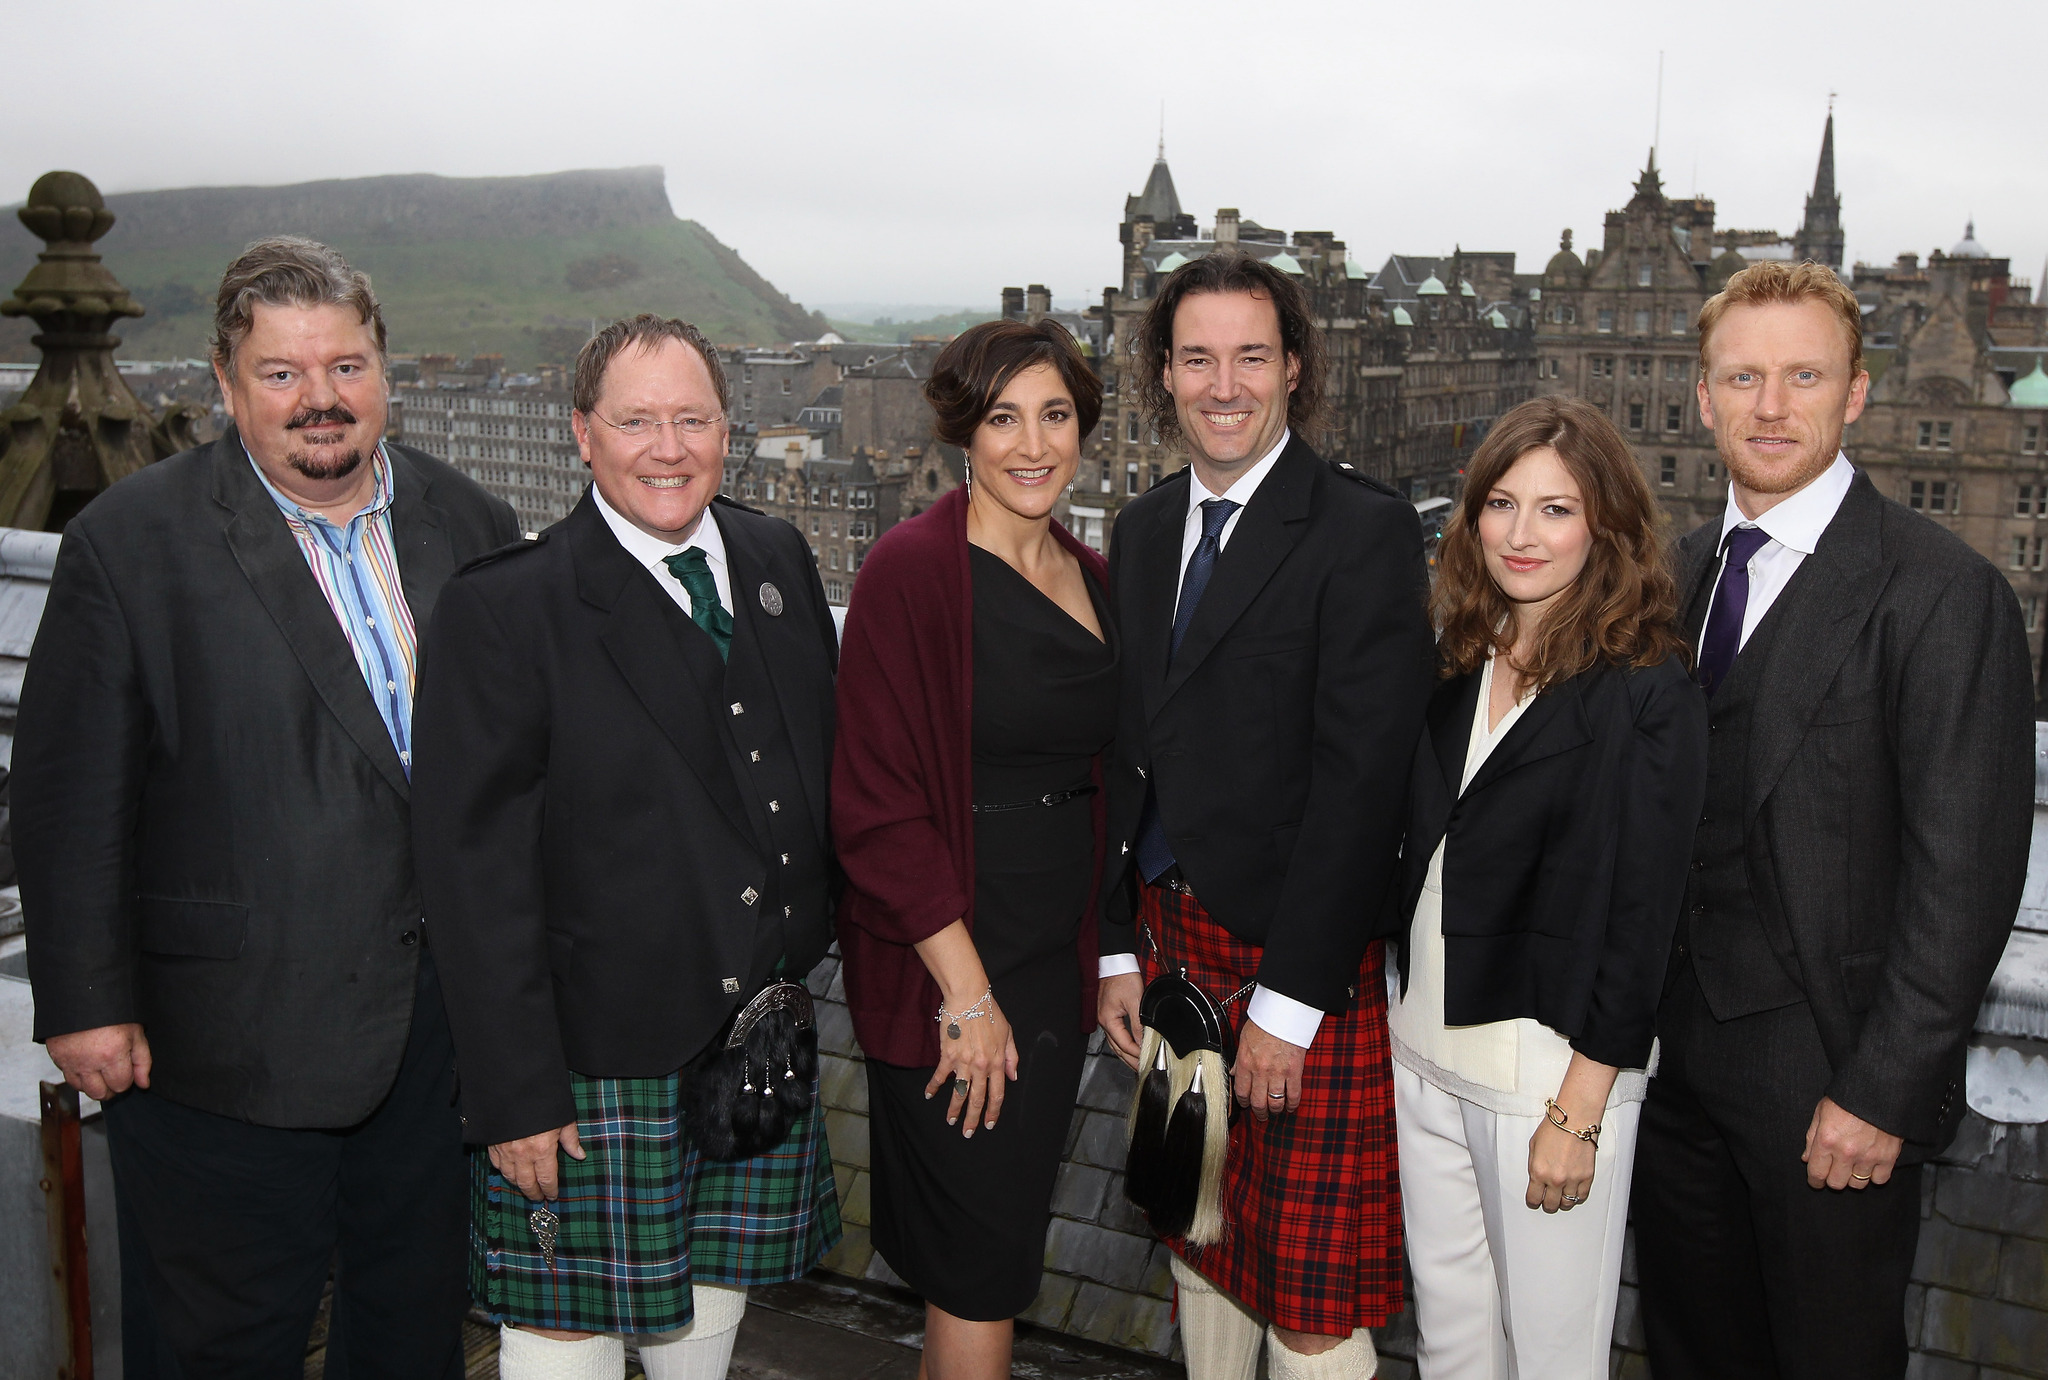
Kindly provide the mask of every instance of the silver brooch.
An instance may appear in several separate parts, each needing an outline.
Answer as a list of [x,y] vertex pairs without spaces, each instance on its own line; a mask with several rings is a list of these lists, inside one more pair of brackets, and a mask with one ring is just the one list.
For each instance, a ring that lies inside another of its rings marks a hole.
[[765,612],[772,616],[780,616],[785,608],[782,594],[772,582],[763,582],[759,591],[759,600]]

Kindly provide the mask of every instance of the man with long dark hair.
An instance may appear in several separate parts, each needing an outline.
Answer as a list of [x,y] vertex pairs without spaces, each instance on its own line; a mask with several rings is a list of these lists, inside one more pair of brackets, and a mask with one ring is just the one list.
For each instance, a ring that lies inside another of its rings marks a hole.
[[1190,465],[1124,508],[1113,533],[1109,570],[1126,645],[1110,802],[1100,1013],[1110,1041],[1135,1068],[1140,1054],[1142,981],[1181,971],[1219,1007],[1236,1043],[1231,1095],[1248,1112],[1230,1131],[1220,1190],[1221,1234],[1206,1246],[1169,1234],[1191,1377],[1251,1380],[1268,1324],[1275,1377],[1370,1376],[1376,1363],[1367,1331],[1401,1306],[1401,1251],[1381,949],[1370,932],[1390,888],[1402,829],[1406,778],[1432,682],[1421,535],[1413,509],[1389,489],[1317,456],[1302,433],[1319,421],[1327,358],[1304,294],[1286,275],[1251,256],[1218,252],[1177,269],[1149,308],[1133,351],[1141,398],[1161,439],[1184,447]]

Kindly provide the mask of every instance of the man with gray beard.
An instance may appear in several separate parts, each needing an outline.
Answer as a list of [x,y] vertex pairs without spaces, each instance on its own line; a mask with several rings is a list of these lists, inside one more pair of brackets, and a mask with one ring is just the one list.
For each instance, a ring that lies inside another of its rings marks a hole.
[[327,246],[283,237],[254,244],[226,270],[217,299],[213,361],[231,426],[218,441],[163,461],[111,487],[68,524],[22,694],[14,758],[15,832],[39,1038],[71,1084],[103,1104],[122,1218],[128,1374],[154,1374],[157,1337],[186,1377],[297,1376],[324,1286],[335,1279],[327,1374],[429,1379],[462,1375],[466,1178],[451,1043],[411,859],[409,806],[415,635],[455,567],[518,537],[511,509],[439,460],[383,440],[387,417],[384,321],[367,279]]

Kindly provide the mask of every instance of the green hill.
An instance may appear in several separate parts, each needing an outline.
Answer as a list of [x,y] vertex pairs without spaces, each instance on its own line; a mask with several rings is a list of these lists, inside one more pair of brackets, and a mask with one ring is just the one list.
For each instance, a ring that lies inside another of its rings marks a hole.
[[[111,195],[106,202],[118,220],[98,247],[116,275],[148,309],[148,316],[118,326],[123,358],[177,358],[203,355],[219,274],[247,242],[273,233],[302,233],[332,244],[371,277],[384,307],[393,352],[502,353],[513,367],[571,358],[593,323],[643,310],[690,319],[718,343],[770,344],[815,337],[827,328],[822,317],[803,311],[697,223],[673,215],[660,168],[646,167],[509,178],[453,178],[419,175],[317,182],[278,187],[201,188]],[[11,288],[32,265],[40,244],[9,214],[0,223],[0,289]],[[0,324],[0,359],[33,359],[32,322]]]

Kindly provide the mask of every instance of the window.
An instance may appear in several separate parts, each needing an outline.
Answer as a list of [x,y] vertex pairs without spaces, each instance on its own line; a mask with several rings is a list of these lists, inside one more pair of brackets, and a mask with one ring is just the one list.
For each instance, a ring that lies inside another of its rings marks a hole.
[[2021,448],[2023,454],[2035,454],[2039,447],[2041,427],[2037,424],[2023,426]]
[[1952,448],[1953,423],[1944,421],[1936,423],[1934,448],[1938,450],[1948,450]]
[[2025,627],[2028,632],[2036,631],[2039,625],[2039,617],[2042,600],[2040,596],[2031,596],[2024,601],[2025,621]]
[[1917,428],[1916,448],[1924,450],[1932,448],[1933,430],[1933,423],[1929,421],[1920,421]]
[[[1914,510],[1932,513],[1945,513],[1950,511],[1951,486],[1948,481],[1925,481],[1915,480],[1909,482],[1908,497],[1908,507]],[[1953,511],[1959,511],[1959,492],[1956,496],[1957,506]]]
[[820,518],[814,515],[810,520],[810,534],[815,536],[820,534]]
[[1157,463],[1153,463],[1148,466],[1147,488],[1155,486],[1161,481],[1161,466]]
[[1668,403],[1665,410],[1665,431],[1669,433],[1676,433],[1682,430],[1683,422],[1683,405],[1678,403]]
[[753,370],[751,366],[743,366],[743,383],[750,384],[753,380]]
[[1575,305],[1568,304],[1563,307],[1564,324],[1576,324],[1576,312]]
[[1127,495],[1135,495],[1139,493],[1138,474],[1139,468],[1137,462],[1128,462],[1126,466],[1126,487],[1125,491]]
[[2011,539],[2012,545],[2009,565],[2012,570],[2025,570],[2028,542],[2027,536],[2015,536]]
[[1614,361],[1612,357],[1596,357],[1589,357],[1589,376],[1595,378],[1614,378]]
[[1673,335],[1683,335],[1687,333],[1689,326],[1689,313],[1683,308],[1673,308],[1670,314],[1671,325],[1670,330]]
[[1549,376],[1553,379],[1561,378],[1561,361],[1557,359],[1553,359],[1549,361]]
[[780,393],[786,396],[790,394],[791,390],[791,381],[789,377],[785,375],[780,379]]
[[845,599],[845,585],[840,581],[835,580],[827,582],[826,589],[828,597],[828,602],[843,603]]
[[1638,431],[1643,429],[1645,422],[1645,404],[1638,402],[1633,402],[1628,405],[1628,421],[1629,429]]
[[2038,572],[2043,569],[2044,561],[2044,546],[2048,546],[2048,540],[2040,536],[2032,538],[2031,557],[2028,568],[2032,571]]
[[1666,455],[1660,458],[1659,477],[1659,484],[1666,487],[1676,486],[1677,477],[1677,461],[1675,456]]
[[1634,311],[1634,334],[1639,336],[1651,334],[1652,326],[1652,313],[1650,309],[1645,308]]
[[1654,281],[1654,266],[1646,261],[1638,266],[1636,282],[1637,286],[1646,287],[1652,286]]
[[836,539],[839,535],[839,522],[836,516],[829,520],[828,527],[828,535]]
[[[2035,487],[2029,483],[2018,486],[2013,516],[2020,517],[2029,517],[2034,515]],[[2048,495],[2044,495],[2044,500],[2048,500]]]
[[1126,414],[1126,441],[1136,445],[1140,440],[1140,419],[1137,413],[1133,411]]
[[1651,363],[1648,359],[1631,358],[1627,361],[1626,372],[1629,379],[1647,379],[1651,377]]
[[1705,479],[1711,481],[1717,478],[1718,473],[1716,461],[1711,460],[1704,461],[1702,473]]
[[1114,417],[1104,417],[1101,426],[1101,441],[1105,444],[1112,444],[1114,440]]
[[1681,381],[1684,376],[1684,360],[1675,357],[1664,360],[1664,380],[1669,381]]

